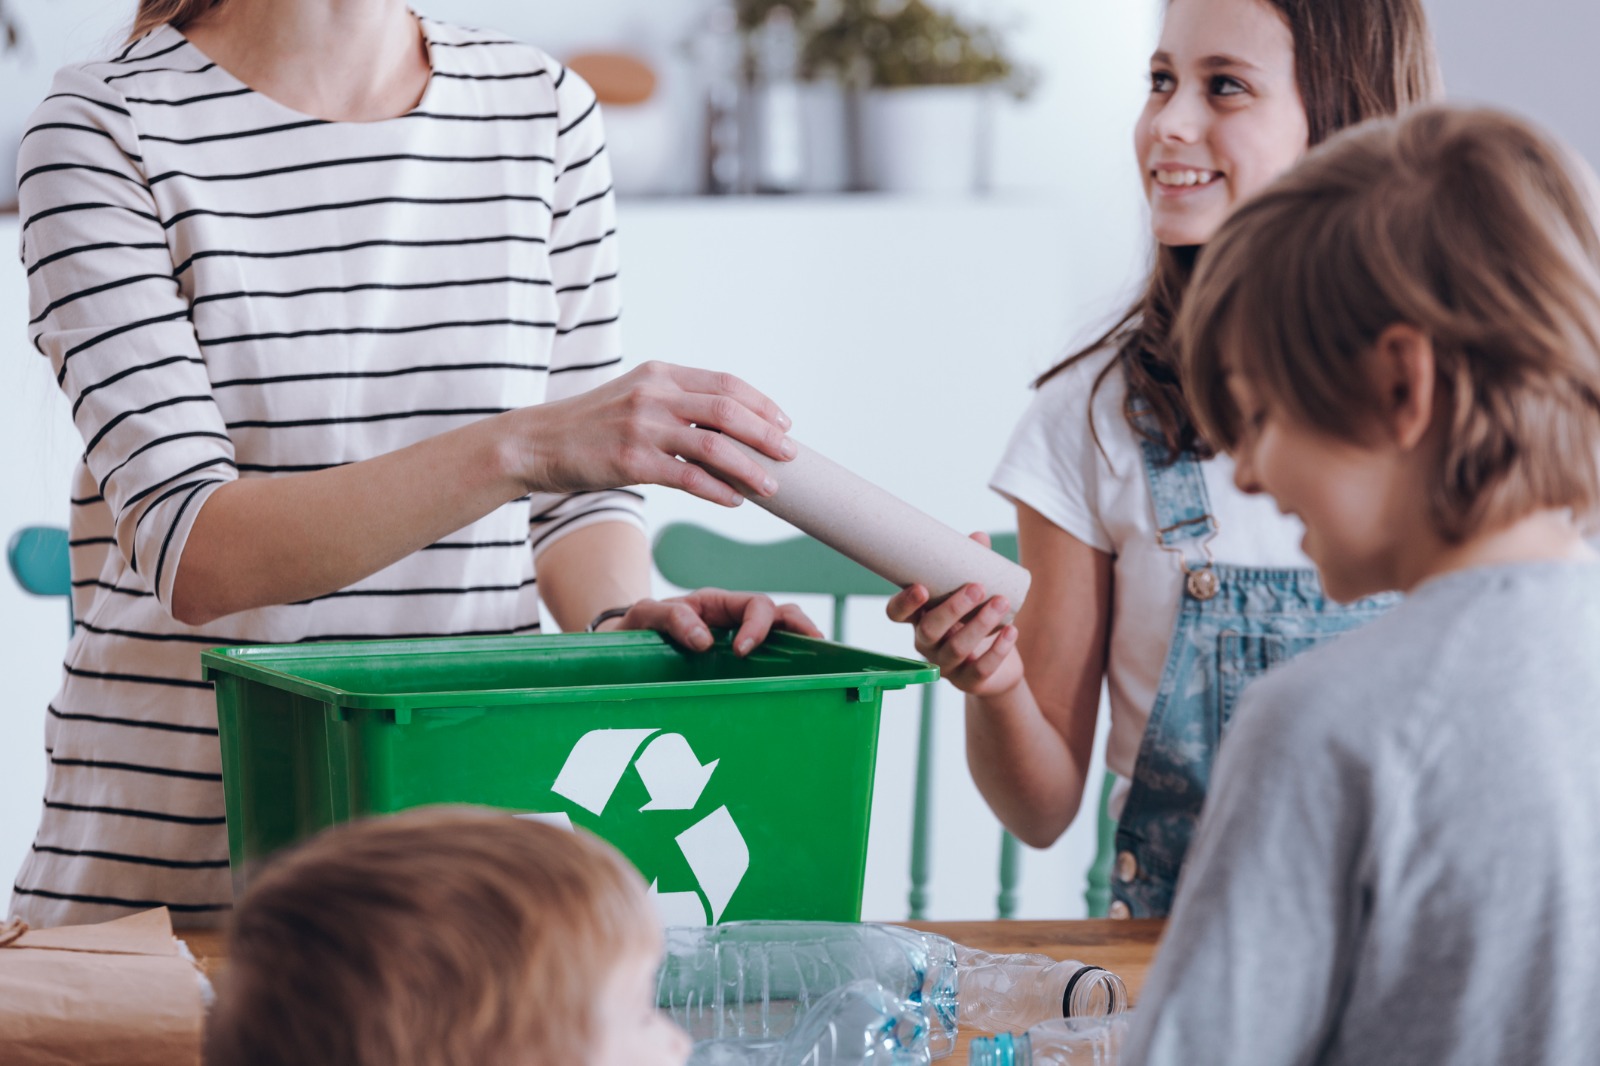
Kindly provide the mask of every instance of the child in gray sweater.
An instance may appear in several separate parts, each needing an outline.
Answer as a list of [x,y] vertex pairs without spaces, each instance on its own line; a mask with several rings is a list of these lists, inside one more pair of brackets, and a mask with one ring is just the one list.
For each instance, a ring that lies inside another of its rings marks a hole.
[[1600,566],[1575,520],[1600,505],[1600,252],[1593,174],[1546,136],[1501,113],[1432,107],[1341,134],[1233,216],[1205,251],[1179,323],[1186,389],[1208,438],[1234,453],[1240,487],[1268,493],[1306,525],[1305,545],[1331,594],[1345,600],[1393,589],[1409,595],[1392,613],[1274,671],[1247,691],[1228,734],[1160,953],[1144,989],[1126,1058],[1135,1063],[1565,1064],[1600,1061],[1600,619]]

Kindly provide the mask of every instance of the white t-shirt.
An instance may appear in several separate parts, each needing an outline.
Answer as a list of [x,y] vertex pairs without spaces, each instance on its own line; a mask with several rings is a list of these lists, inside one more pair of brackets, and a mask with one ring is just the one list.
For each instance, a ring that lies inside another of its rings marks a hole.
[[[1042,385],[1022,418],[991,481],[991,487],[1014,502],[1025,504],[1083,543],[1114,556],[1113,598],[1107,681],[1112,723],[1106,756],[1107,766],[1125,779],[1131,775],[1168,653],[1181,599],[1183,573],[1178,555],[1157,546],[1155,515],[1135,434],[1124,416],[1125,376],[1114,368],[1096,393],[1093,383],[1116,353],[1109,347],[1080,360]],[[1231,458],[1220,455],[1201,464],[1218,532],[1209,545],[1217,562],[1242,566],[1306,568],[1312,565],[1299,546],[1304,531],[1299,520],[1280,514],[1270,497],[1245,495],[1234,484]],[[1093,431],[1088,419],[1092,392]]]

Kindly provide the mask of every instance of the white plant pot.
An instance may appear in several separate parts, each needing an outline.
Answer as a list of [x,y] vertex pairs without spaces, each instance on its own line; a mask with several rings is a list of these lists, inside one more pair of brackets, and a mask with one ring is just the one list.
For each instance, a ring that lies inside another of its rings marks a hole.
[[666,98],[660,94],[643,103],[630,105],[608,105],[603,109],[608,154],[616,191],[623,195],[649,195],[672,191],[683,151],[684,135],[677,115]]
[[800,89],[805,155],[804,177],[800,191],[815,194],[839,193],[849,188],[851,177],[848,110],[849,101],[843,88],[834,81],[821,81],[803,84]]
[[874,90],[866,96],[864,142],[867,174],[872,187],[880,191],[911,194],[971,194],[986,191],[989,185],[989,131],[992,124],[993,89],[985,86],[923,86]]

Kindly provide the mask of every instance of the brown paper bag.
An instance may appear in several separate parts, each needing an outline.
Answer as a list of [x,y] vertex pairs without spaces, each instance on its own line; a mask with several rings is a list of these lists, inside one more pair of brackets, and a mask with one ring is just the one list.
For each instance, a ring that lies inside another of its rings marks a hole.
[[0,925],[0,1063],[17,1066],[199,1066],[204,1009],[196,965],[182,955],[173,936],[169,912],[164,907],[98,925],[23,932]]

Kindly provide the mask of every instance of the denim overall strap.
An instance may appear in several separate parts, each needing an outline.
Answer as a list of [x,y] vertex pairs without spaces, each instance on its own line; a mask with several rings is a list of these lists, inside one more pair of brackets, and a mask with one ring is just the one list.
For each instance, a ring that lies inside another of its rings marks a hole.
[[[1217,521],[1209,510],[1210,504],[1200,463],[1187,451],[1169,464],[1167,449],[1142,435],[1139,439],[1142,465],[1153,505],[1158,546],[1173,553],[1180,560],[1189,593],[1199,599],[1210,599],[1219,589],[1209,543],[1218,533]],[[1141,411],[1136,415],[1140,427],[1153,432],[1157,425],[1147,411]]]
[[1200,462],[1187,452],[1170,464],[1162,447],[1141,441],[1141,453],[1158,529],[1158,544],[1175,552],[1173,578],[1181,581],[1180,606],[1169,651],[1145,731],[1117,832],[1117,854],[1113,868],[1113,916],[1156,917],[1166,915],[1209,783],[1211,767],[1238,696],[1248,682],[1268,668],[1333,635],[1377,616],[1392,599],[1373,599],[1342,607],[1327,601],[1314,570],[1302,568],[1256,568],[1214,564],[1205,543],[1216,531]]

